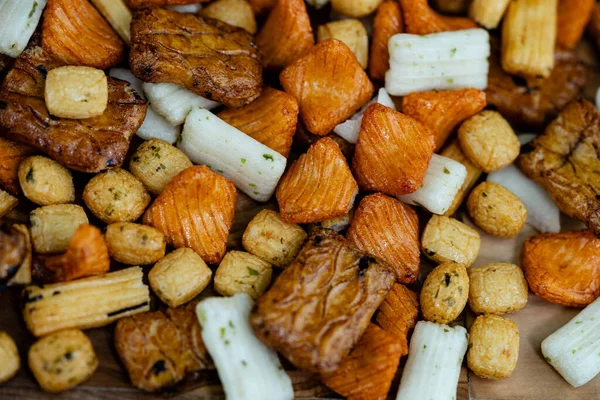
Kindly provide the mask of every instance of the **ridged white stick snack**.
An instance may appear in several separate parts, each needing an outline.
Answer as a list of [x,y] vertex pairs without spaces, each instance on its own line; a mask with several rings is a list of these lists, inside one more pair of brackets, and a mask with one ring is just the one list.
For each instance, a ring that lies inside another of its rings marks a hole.
[[19,56],[26,47],[31,37],[37,26],[47,2],[46,0],[0,0],[0,53],[15,58]]
[[227,400],[290,400],[294,398],[294,393],[291,380],[281,365],[276,352],[265,345],[255,336],[249,321],[249,317],[253,302],[249,295],[244,292],[230,297],[214,297],[203,300],[196,306],[196,313],[202,329],[202,338],[206,347],[214,362],[226,395]]

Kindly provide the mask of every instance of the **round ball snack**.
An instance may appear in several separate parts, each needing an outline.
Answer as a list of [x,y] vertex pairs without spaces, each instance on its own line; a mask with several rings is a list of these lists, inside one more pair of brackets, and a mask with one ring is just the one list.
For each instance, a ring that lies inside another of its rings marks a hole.
[[465,121],[460,127],[458,131],[458,136],[461,147],[471,162],[487,173],[501,169],[510,164],[518,157],[520,150],[520,143],[509,123],[498,112],[487,110],[479,113]]
[[527,304],[528,294],[528,286],[522,270],[519,266],[512,264],[499,263],[497,264],[490,264],[475,268],[469,269],[469,306],[476,314],[503,314],[515,312],[523,308]]
[[123,222],[129,222],[137,220],[142,214],[150,201],[150,196],[140,181],[134,176],[125,170],[117,168],[99,174],[92,178],[85,187],[83,194],[83,200],[94,215],[106,223]]
[[519,353],[519,331],[517,325],[512,321],[506,318],[495,315],[485,315],[477,317],[470,330],[469,335],[469,350],[467,354],[467,359],[468,367],[478,376],[482,378],[493,379],[504,379],[510,377],[516,366]]
[[447,324],[455,320],[463,310],[467,302],[469,290],[469,279],[465,265],[453,263],[446,263],[438,266],[428,275],[423,285],[420,297],[420,301],[422,313],[425,320],[441,324]]
[[75,192],[72,175],[68,170],[57,162],[47,157],[41,156],[33,156],[27,158],[20,163],[18,171],[19,182],[24,195],[33,202],[40,205],[46,205],[70,203],[74,202],[75,198]]
[[516,236],[522,229],[527,219],[527,211],[520,199],[507,189],[498,184],[486,181],[478,185],[471,193],[467,201],[467,207],[470,215],[477,226],[486,232],[497,237],[508,238]]
[[110,256],[115,260],[128,265],[148,265],[156,262],[165,256],[166,246],[166,240],[164,235],[159,231],[152,227],[140,224],[130,223],[115,223],[108,226],[105,234],[105,238]]

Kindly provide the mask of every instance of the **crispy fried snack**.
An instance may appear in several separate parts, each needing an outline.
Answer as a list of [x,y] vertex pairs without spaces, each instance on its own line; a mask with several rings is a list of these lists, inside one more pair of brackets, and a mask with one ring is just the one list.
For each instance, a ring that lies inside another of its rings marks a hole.
[[600,47],[600,3],[595,3],[591,15],[589,22],[587,26],[587,31],[595,41],[598,47]]
[[29,229],[26,225],[20,224],[16,224],[12,226],[12,227],[24,235],[25,243],[25,254],[19,266],[17,271],[12,278],[8,281],[7,286],[14,286],[27,285],[31,283],[32,267],[32,247],[31,234]]
[[416,93],[412,93],[402,99],[402,112],[414,118],[426,126],[433,130],[435,135],[436,151],[440,150],[448,138],[457,127],[465,120],[476,114],[485,108],[486,104],[486,95],[483,91],[475,89],[458,89],[460,90],[434,91]]
[[427,0],[399,0],[403,13],[407,33],[422,35],[446,31],[451,31],[474,28],[478,27],[476,23],[469,18],[457,17],[449,17],[440,15],[430,8]]
[[213,172],[207,166],[194,166],[183,171],[173,178],[144,214],[143,220],[145,224],[155,227],[165,235],[167,243],[177,248],[182,247],[190,247],[200,255],[205,262],[213,264],[219,263],[225,253],[227,239],[234,217],[237,194],[234,183]]
[[110,263],[107,246],[99,229],[89,224],[83,224],[78,227],[67,250],[64,254],[52,256],[39,256],[34,258],[33,271],[34,277],[44,283],[51,283],[68,281],[79,278],[103,274],[109,271]]
[[260,15],[271,9],[275,6],[277,0],[248,0],[253,10],[255,15]]
[[402,355],[402,347],[397,338],[374,324],[370,324],[348,357],[340,365],[337,371],[322,377],[322,383],[349,400],[380,399],[386,399]]
[[147,103],[124,81],[108,78],[109,91],[107,108],[102,116],[80,120],[51,117],[44,102],[44,89],[46,72],[61,65],[58,61],[54,60],[41,47],[33,47],[23,52],[6,78],[0,92],[0,118],[0,125],[7,130],[6,135],[37,148],[46,153],[66,167],[85,172],[96,172],[122,164],[131,138],[141,125],[145,117]]
[[395,284],[392,289],[386,297],[378,310],[375,319],[376,323],[401,343],[401,355],[407,355],[409,350],[408,334],[415,326],[418,320],[419,308],[418,295],[402,284]]
[[435,146],[434,135],[430,129],[409,116],[393,110],[388,107],[376,103],[369,106],[364,113],[352,165],[353,171],[362,190],[379,191],[396,196],[414,192],[421,186]]
[[557,44],[567,49],[572,49],[578,43],[582,36],[586,26],[592,15],[592,12],[596,3],[594,0],[558,0],[558,7]]
[[314,44],[314,38],[309,17],[307,13],[305,2],[302,0],[280,0],[276,2],[274,7],[256,38],[256,43],[262,56],[262,64],[265,68],[272,69],[282,69],[307,53]]
[[25,235],[13,227],[6,225],[0,225],[0,280],[6,280],[12,277],[16,273],[27,254],[26,239]]
[[310,147],[308,151],[296,160],[282,178],[277,189],[276,197],[280,207],[281,216],[284,221],[290,223],[309,223],[318,222],[348,213],[354,202],[354,198],[358,192],[358,186],[337,144],[331,138],[322,138]]
[[134,9],[150,7],[158,7],[178,5],[190,4],[207,2],[211,0],[126,0],[129,8]]
[[269,291],[259,298],[251,316],[251,322],[257,337],[266,344],[280,352],[297,367],[318,373],[334,372],[356,343],[368,325],[371,317],[391,288],[394,280],[394,274],[389,267],[356,250],[342,237],[331,230],[316,228],[311,233],[307,242],[294,262],[284,270]]
[[[21,192],[18,175],[18,171],[21,161],[37,152],[36,150],[29,146],[0,137],[0,188],[1,188],[14,195],[19,195]],[[4,133],[0,129],[0,135]]]
[[600,239],[589,231],[576,231],[567,233],[545,234],[530,237],[525,241],[522,254],[522,264],[529,287],[536,295],[550,302],[571,307],[585,307],[597,298],[600,293],[600,276],[599,272],[600,260]]
[[546,189],[563,212],[586,223],[596,234],[600,235],[600,169],[598,149],[600,145],[600,115],[595,106],[585,100],[579,100],[569,104],[547,128],[543,135],[538,136],[534,141],[529,143],[517,160],[517,165],[525,174]]
[[300,107],[300,117],[309,131],[320,136],[324,136],[331,132],[335,126],[349,118],[364,105],[369,101],[373,94],[373,85],[350,49],[340,41],[335,39],[328,39],[317,44],[302,58],[297,60],[283,70],[279,78],[285,91],[296,98]]
[[124,58],[124,45],[119,37],[96,9],[86,0],[48,0],[44,13],[42,33],[42,45],[58,60],[65,65],[81,65],[103,69],[107,69],[116,65]]
[[389,40],[393,35],[403,32],[404,26],[401,8],[397,1],[393,0],[386,0],[378,6],[373,22],[373,30],[371,48],[371,52],[369,62],[369,76],[374,80],[384,81],[386,71],[389,69],[389,56],[388,44]]
[[379,192],[365,197],[360,203],[346,235],[348,240],[359,249],[366,252],[391,266],[395,272],[397,281],[406,284],[416,282],[418,276],[420,259],[418,218],[414,208]]
[[588,78],[588,70],[572,51],[555,51],[555,66],[549,78],[532,78],[524,79],[512,76],[505,72],[500,65],[497,54],[493,51],[490,60],[490,67],[486,92],[488,104],[494,107],[513,125],[527,129],[542,129],[570,102],[578,97],[586,83]]
[[129,58],[131,70],[138,78],[145,82],[178,84],[201,96],[221,103],[229,107],[240,107],[251,102],[260,95],[262,88],[262,69],[256,47],[252,41],[252,36],[244,30],[216,20],[159,8],[149,8],[135,11],[131,25],[131,36],[132,44]]
[[192,302],[184,306],[176,308],[167,308],[166,313],[167,317],[175,324],[182,335],[184,343],[183,358],[186,367],[186,371],[193,372],[208,369],[215,369],[212,360],[205,346],[201,335],[202,330],[195,312],[197,302]]
[[288,157],[297,125],[299,109],[296,99],[285,92],[266,87],[259,98],[246,106],[238,109],[227,109],[216,115],[229,124],[237,128],[248,135],[286,157]]

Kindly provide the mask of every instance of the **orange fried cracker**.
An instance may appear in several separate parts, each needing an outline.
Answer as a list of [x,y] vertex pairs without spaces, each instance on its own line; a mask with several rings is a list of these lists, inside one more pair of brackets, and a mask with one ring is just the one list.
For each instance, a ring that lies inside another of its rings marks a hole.
[[306,128],[311,132],[320,136],[324,136],[331,132],[335,126],[349,118],[372,98],[374,89],[372,84],[351,50],[341,41],[334,39],[329,39],[318,43],[302,58],[296,61],[283,70],[280,76],[281,83],[285,91],[295,97],[300,107],[300,116]]
[[369,60],[369,75],[372,79],[383,81],[385,77],[385,73],[389,70],[389,56],[388,44],[389,40],[393,35],[403,32],[404,26],[400,6],[396,0],[386,0],[378,6],[373,22],[373,30],[371,48],[371,52]]
[[0,188],[16,196],[20,194],[21,190],[18,177],[18,168],[20,163],[26,158],[36,153],[36,150],[26,145],[6,139],[0,137]]
[[580,40],[587,25],[591,17],[596,1],[594,0],[559,0],[558,5],[558,12],[557,33],[556,44],[567,49],[573,49]]
[[375,315],[376,323],[402,343],[402,355],[408,354],[409,349],[408,336],[409,332],[414,328],[418,320],[419,308],[418,295],[402,284],[396,284],[386,297]]
[[321,139],[310,147],[307,152],[299,157],[292,165],[282,178],[277,189],[276,197],[280,207],[281,218],[285,221],[291,223],[313,223],[337,217],[348,213],[353,204],[354,198],[358,191],[358,187],[339,147],[332,139],[327,137]]
[[143,217],[144,224],[153,226],[164,234],[169,244],[177,248],[182,247],[190,247],[200,255],[205,262],[217,265],[225,254],[228,235],[233,222],[237,196],[235,185],[225,178],[213,172],[207,166],[194,166],[188,168],[176,175],[146,211]]
[[434,11],[429,5],[427,0],[399,0],[403,13],[407,33],[423,35],[440,32],[477,28],[478,26],[474,21],[468,18],[458,17],[451,17],[443,16]]
[[277,0],[248,0],[252,8],[255,15],[260,15],[271,9],[275,6]]
[[435,146],[433,132],[427,127],[411,117],[377,103],[371,105],[365,110],[355,150],[352,167],[359,186],[363,189],[373,191],[379,191],[396,196],[414,192],[421,186]]

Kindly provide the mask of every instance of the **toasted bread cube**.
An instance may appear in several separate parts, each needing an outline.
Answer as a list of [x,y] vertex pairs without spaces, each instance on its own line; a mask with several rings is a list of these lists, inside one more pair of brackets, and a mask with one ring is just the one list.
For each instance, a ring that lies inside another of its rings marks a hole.
[[341,364],[336,372],[324,376],[323,383],[349,400],[369,398],[376,399],[382,399],[386,398],[399,365],[402,354],[402,346],[395,336],[373,324],[370,324],[348,357]]
[[503,118],[501,114],[495,111],[486,110],[475,115],[463,122],[458,131],[458,136],[460,143],[462,149],[472,163],[487,173],[501,169],[509,165],[519,156],[520,150],[520,144],[516,135],[508,122]]
[[256,34],[256,23],[253,11],[251,5],[245,0],[217,0],[201,10],[200,15],[211,18],[217,19],[230,25],[242,28],[252,34]]
[[373,104],[367,108],[364,114],[352,164],[354,174],[361,189],[372,191],[379,191],[396,196],[414,192],[421,186],[435,146],[433,132],[417,121],[410,117],[380,104]]
[[281,180],[277,189],[276,195],[282,219],[289,223],[310,223],[317,222],[347,214],[353,205],[354,199],[358,191],[358,186],[355,181],[345,159],[338,146],[332,139],[327,137],[321,139],[311,146],[307,152],[299,157],[288,170]]
[[480,25],[488,29],[493,29],[497,28],[511,0],[473,0],[469,8],[469,16]]
[[79,329],[71,329],[54,333],[39,340],[31,346],[28,356],[28,364],[37,381],[43,390],[54,393],[65,391],[80,384],[92,376],[98,365],[98,360],[91,342],[87,336]]
[[478,185],[471,193],[467,201],[467,207],[470,215],[477,226],[489,234],[499,237],[508,238],[516,236],[522,229],[527,219],[527,211],[521,200],[511,192],[502,186],[492,182],[486,181]]
[[423,285],[420,295],[420,302],[422,314],[424,319],[439,324],[447,324],[453,322],[462,312],[467,304],[469,292],[469,279],[467,271],[464,265],[452,263],[446,263],[438,266],[427,276]]
[[306,232],[299,226],[295,224],[285,222],[276,211],[265,209],[256,215],[247,226],[242,239],[243,246],[246,251],[267,261],[277,267],[285,267],[293,261],[299,252],[307,236]]
[[85,187],[83,193],[83,200],[86,205],[95,216],[107,223],[136,221],[143,213],[150,201],[150,196],[141,181],[133,175],[125,170],[117,168],[95,175],[88,183]]
[[307,53],[314,44],[314,39],[310,21],[305,4],[303,0],[277,0],[273,9],[270,13],[266,21],[256,37],[256,44],[262,56],[262,62],[264,67],[268,69],[281,69],[286,67]]
[[18,350],[16,345],[12,338],[4,331],[0,331],[0,383],[8,382],[18,371],[20,367],[20,359]]
[[483,171],[473,164],[464,153],[460,146],[459,141],[455,139],[447,146],[444,149],[440,154],[444,157],[451,159],[463,165],[468,173],[461,187],[455,196],[451,205],[444,214],[445,216],[449,216],[453,215],[463,202],[466,197],[481,175]]
[[450,262],[463,264],[467,267],[471,266],[477,257],[480,246],[480,239],[479,234],[475,230],[455,219],[443,216],[433,215],[426,226],[422,237],[421,246],[424,254],[432,260],[440,264]]
[[413,34],[421,35],[440,32],[477,28],[477,24],[469,18],[443,16],[435,12],[429,5],[427,0],[399,0],[402,8],[407,32]]
[[433,130],[435,135],[436,151],[440,150],[448,138],[452,133],[462,122],[480,112],[486,105],[486,97],[485,92],[475,89],[458,89],[460,90],[438,91],[433,91],[409,94],[402,99],[402,112],[412,117],[426,126]]
[[470,282],[469,291],[469,298],[468,302],[471,309],[478,314],[503,314],[515,312],[523,308],[527,304],[528,296],[528,285],[522,270],[519,266],[512,264],[497,263],[469,269],[469,278]]
[[132,156],[129,169],[132,174],[139,179],[150,192],[156,195],[160,194],[173,177],[193,165],[187,156],[180,150],[174,146],[162,140],[156,139],[150,139],[140,145]]
[[210,282],[212,275],[212,271],[206,264],[198,254],[189,248],[180,248],[160,259],[151,270],[148,277],[151,286],[156,295],[170,307],[177,307],[190,301],[204,290]]
[[353,245],[390,265],[395,272],[397,281],[405,284],[417,282],[420,257],[418,239],[418,216],[413,208],[397,200],[380,193],[376,193],[365,197],[359,205],[346,236]]
[[20,164],[18,173],[20,185],[24,195],[33,202],[42,206],[54,204],[72,203],[75,199],[75,190],[72,176],[69,170],[50,158],[42,156],[33,156],[26,159]]
[[67,204],[61,204],[57,205],[51,205],[38,208],[32,211],[30,215],[31,229],[33,248],[36,253],[60,253],[66,251],[78,227],[89,222],[86,214],[83,208],[77,205]]
[[265,87],[260,97],[248,105],[237,109],[228,109],[216,114],[219,118],[287,158],[290,151],[298,119],[299,108],[296,99],[287,93],[267,87]]
[[510,3],[502,27],[502,66],[505,71],[511,74],[530,76],[548,77],[554,67],[554,53],[557,34],[557,6],[558,0],[515,0]]
[[285,91],[295,97],[300,107],[300,116],[305,126],[310,132],[320,136],[325,136],[337,125],[349,118],[372,98],[374,89],[373,85],[350,49],[340,41],[335,39],[328,39],[317,44],[303,57],[287,67],[280,75],[280,81]]
[[54,69],[48,72],[46,79],[44,96],[48,110],[54,116],[65,118],[81,119],[94,117],[102,115],[107,107],[108,101],[108,84],[106,76],[102,70],[87,67],[71,66],[66,66]]
[[130,265],[146,265],[155,263],[165,255],[166,247],[166,240],[163,234],[156,229],[149,226],[132,223],[113,223],[107,227],[105,236],[110,256],[115,260],[122,263]]
[[403,32],[404,26],[401,9],[399,3],[395,0],[384,0],[378,7],[373,22],[373,30],[369,61],[369,76],[374,80],[384,81],[385,73],[390,69],[389,62],[390,55],[388,47],[389,40],[393,35]]
[[469,343],[467,357],[468,368],[481,378],[494,379],[504,379],[509,378],[516,367],[519,354],[519,331],[517,325],[509,319],[495,315],[484,315],[476,318],[469,331]]
[[355,18],[365,17],[375,11],[376,8],[378,7],[382,0],[331,0],[333,10],[345,16]]
[[36,153],[35,149],[26,145],[8,140],[0,137],[0,187],[14,196],[18,196],[21,192],[18,176],[18,168],[21,162],[26,158]]
[[408,337],[409,333],[415,326],[418,320],[419,310],[418,295],[402,284],[395,284],[382,303],[375,316],[375,322],[387,332],[393,335],[395,339],[399,341],[402,347],[402,355],[407,355],[409,350],[408,341]]
[[7,192],[0,189],[0,219],[6,215],[16,207],[18,203],[18,199]]
[[367,69],[369,55],[368,52],[368,37],[367,32],[363,24],[357,19],[345,19],[343,20],[335,21],[319,26],[317,36],[319,42],[328,39],[338,39],[348,46],[355,55],[363,69]]
[[260,258],[249,253],[234,250],[227,253],[221,262],[215,274],[214,286],[217,292],[225,296],[232,296],[238,293],[247,293],[254,299],[258,298],[265,292],[271,281],[272,271],[272,265]]
[[25,239],[25,255],[16,273],[10,280],[7,285],[12,286],[27,285],[31,283],[32,275],[32,254],[33,250],[32,247],[31,234],[29,229],[26,225],[20,224],[16,224],[12,227],[23,234]]

